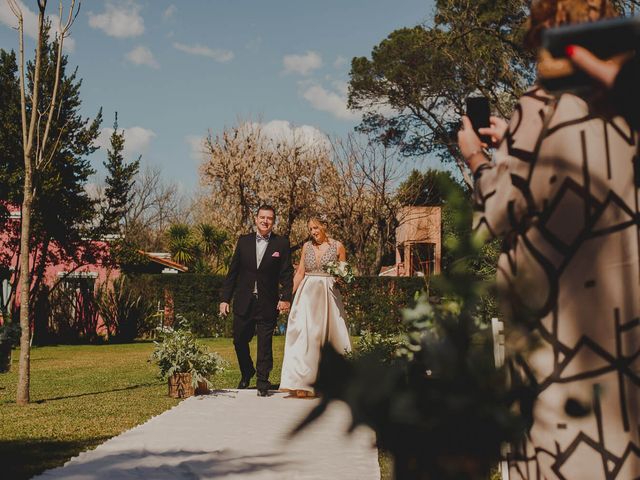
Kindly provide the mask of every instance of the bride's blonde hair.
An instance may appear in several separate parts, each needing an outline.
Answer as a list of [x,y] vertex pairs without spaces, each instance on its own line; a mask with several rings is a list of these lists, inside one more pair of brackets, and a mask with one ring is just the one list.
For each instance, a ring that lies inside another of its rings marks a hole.
[[307,225],[308,225],[313,223],[317,225],[320,229],[325,237],[328,238],[327,227],[327,221],[318,216],[311,216],[308,218]]

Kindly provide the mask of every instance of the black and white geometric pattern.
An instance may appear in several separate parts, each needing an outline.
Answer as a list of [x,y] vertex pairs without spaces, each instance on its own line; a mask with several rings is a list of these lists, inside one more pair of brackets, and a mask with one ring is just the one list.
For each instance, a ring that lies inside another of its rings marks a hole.
[[511,478],[536,479],[640,479],[640,209],[638,136],[625,121],[606,112],[595,103],[566,93],[557,99],[536,88],[521,98],[494,163],[476,172],[475,202],[477,231],[504,238],[504,249],[498,265],[498,285],[503,295],[506,315],[514,321],[526,319],[528,334],[536,347],[521,357],[516,370],[536,387],[538,394],[534,410],[534,422],[522,444],[512,446],[510,458]]

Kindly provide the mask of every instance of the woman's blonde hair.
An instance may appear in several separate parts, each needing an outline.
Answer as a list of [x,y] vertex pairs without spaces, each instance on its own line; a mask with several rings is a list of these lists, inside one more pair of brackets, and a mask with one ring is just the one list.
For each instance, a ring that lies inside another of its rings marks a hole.
[[328,237],[327,230],[327,221],[318,216],[310,216],[307,221],[307,226],[311,223],[313,223],[317,224],[320,228],[324,235]]
[[589,22],[618,16],[618,12],[608,0],[535,0],[531,2],[530,13],[530,17],[528,23],[528,30],[525,37],[525,45],[530,48],[534,49],[539,47],[541,43],[541,34],[545,29],[566,24],[572,24]]

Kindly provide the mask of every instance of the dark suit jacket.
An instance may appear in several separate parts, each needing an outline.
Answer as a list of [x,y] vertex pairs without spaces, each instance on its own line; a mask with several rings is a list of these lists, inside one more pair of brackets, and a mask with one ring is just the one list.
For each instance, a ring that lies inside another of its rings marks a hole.
[[276,306],[279,300],[291,301],[293,281],[293,268],[291,262],[290,244],[288,238],[272,233],[259,268],[257,267],[256,248],[256,233],[251,233],[240,237],[237,243],[221,293],[221,301],[229,303],[233,297],[234,301],[233,310],[235,315],[246,315],[252,298],[255,283],[257,282],[258,301],[261,312],[266,315],[272,312],[274,320],[277,316]]

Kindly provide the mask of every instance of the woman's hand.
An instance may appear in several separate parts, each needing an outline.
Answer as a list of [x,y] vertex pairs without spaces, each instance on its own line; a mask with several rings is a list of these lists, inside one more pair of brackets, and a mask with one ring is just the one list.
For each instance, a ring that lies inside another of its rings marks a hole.
[[484,144],[480,140],[473,129],[470,119],[466,116],[462,116],[462,126],[458,132],[458,145],[465,162],[474,173],[479,166],[483,163],[487,163],[488,161],[483,151]]
[[462,116],[462,125],[458,133],[458,145],[461,153],[466,163],[473,154],[480,152],[484,146],[475,132],[472,126],[470,119],[466,116]]
[[568,58],[579,68],[609,89],[613,87],[616,78],[623,64],[629,59],[629,55],[619,55],[607,60],[602,60],[595,56],[588,50],[582,47],[575,45],[571,45],[566,48],[565,52]]
[[508,123],[503,119],[495,116],[490,116],[490,127],[480,128],[478,129],[480,134],[490,136],[492,143],[491,147],[497,147],[502,140],[508,127]]

